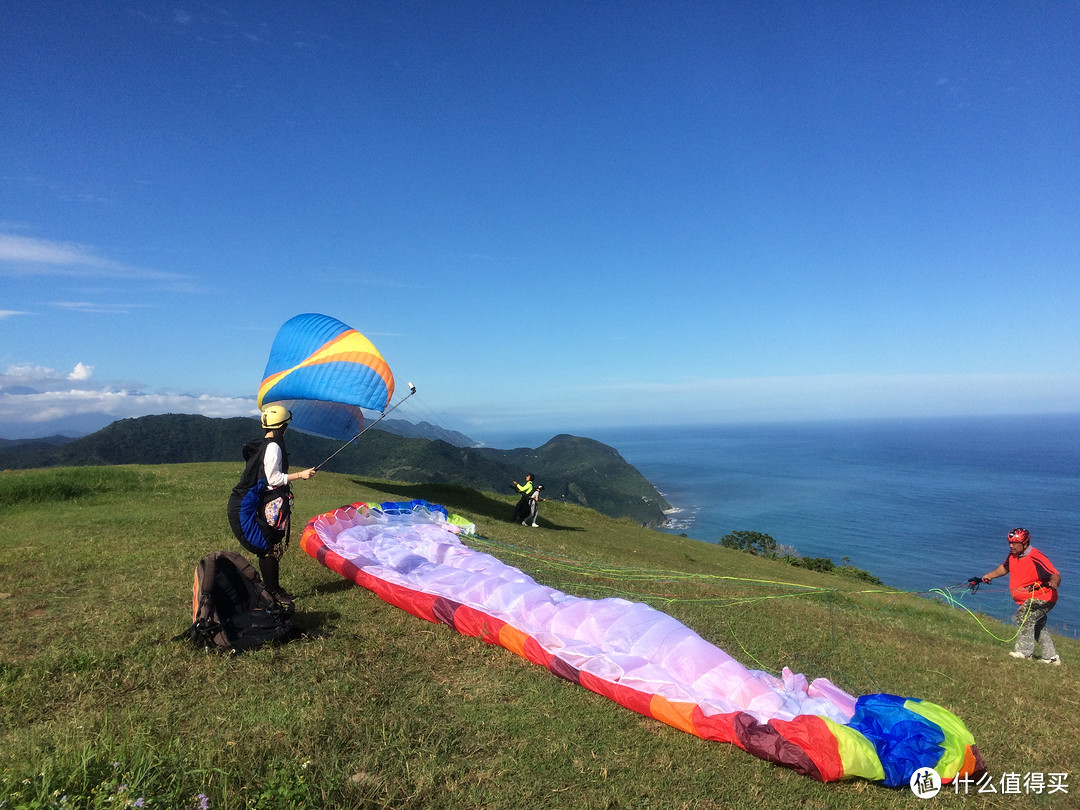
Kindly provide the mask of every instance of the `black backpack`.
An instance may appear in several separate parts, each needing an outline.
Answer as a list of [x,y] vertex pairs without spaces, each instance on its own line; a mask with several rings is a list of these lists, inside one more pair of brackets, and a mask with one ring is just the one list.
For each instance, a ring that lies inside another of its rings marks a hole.
[[194,573],[192,626],[177,638],[187,638],[197,647],[213,651],[237,653],[257,648],[269,643],[282,643],[296,636],[297,630],[291,620],[293,604],[278,602],[265,587],[257,571],[240,553],[229,551],[217,551],[206,555],[198,564]]

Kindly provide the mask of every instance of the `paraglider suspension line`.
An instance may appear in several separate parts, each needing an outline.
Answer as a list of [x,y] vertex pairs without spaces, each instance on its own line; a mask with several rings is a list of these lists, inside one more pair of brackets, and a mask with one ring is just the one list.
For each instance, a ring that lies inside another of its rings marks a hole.
[[361,437],[366,431],[380,422],[413,395],[416,393],[416,387],[410,382],[408,385],[411,392],[403,398],[395,405],[382,413],[379,418],[367,425],[359,432],[319,464],[313,468],[317,471],[337,455]]

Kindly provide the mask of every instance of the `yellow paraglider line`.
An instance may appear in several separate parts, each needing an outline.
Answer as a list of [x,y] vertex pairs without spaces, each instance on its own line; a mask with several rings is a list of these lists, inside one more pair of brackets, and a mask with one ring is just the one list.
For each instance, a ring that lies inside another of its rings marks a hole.
[[[951,589],[947,587],[931,589],[927,592],[941,597],[946,603],[967,613],[974,619],[981,629],[996,640],[1004,642],[1010,642],[1015,640],[1019,634],[1020,628],[1024,623],[1027,614],[1017,622],[1017,630],[1013,635],[1004,638],[997,635],[986,625],[980,617],[964,605],[956,598],[951,594]],[[1028,613],[1030,613],[1031,607],[1029,603]]]
[[[983,620],[952,595],[949,588],[934,588],[924,591],[906,591],[888,588],[849,589],[815,586],[786,581],[748,578],[709,574],[607,566],[496,541],[470,534],[467,539],[490,549],[499,549],[503,553],[544,565],[553,570],[589,579],[610,580],[614,583],[670,584],[675,585],[706,586],[730,583],[770,589],[798,589],[794,592],[725,596],[693,596],[686,594],[658,593],[654,591],[633,591],[625,587],[592,583],[588,587],[620,596],[634,595],[651,598],[665,603],[712,604],[725,607],[744,606],[767,600],[830,595],[882,595],[896,597],[934,595],[940,597],[948,604],[962,609],[975,619],[981,629],[996,640],[1008,642],[1015,639],[1019,631],[1006,639],[996,635]],[[748,657],[754,657],[743,648]]]

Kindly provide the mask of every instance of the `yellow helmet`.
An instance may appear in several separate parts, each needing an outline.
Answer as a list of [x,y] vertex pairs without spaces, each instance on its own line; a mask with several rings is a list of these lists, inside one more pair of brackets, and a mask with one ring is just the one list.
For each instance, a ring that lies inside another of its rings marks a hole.
[[285,427],[292,418],[291,411],[280,405],[270,405],[263,408],[261,412],[261,424],[263,428],[270,430],[280,429]]

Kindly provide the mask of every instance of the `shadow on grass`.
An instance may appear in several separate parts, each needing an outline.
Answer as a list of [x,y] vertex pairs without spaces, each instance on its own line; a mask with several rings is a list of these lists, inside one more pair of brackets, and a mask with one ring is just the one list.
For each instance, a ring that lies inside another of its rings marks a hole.
[[320,584],[313,587],[308,595],[313,596],[317,596],[342,592],[354,588],[358,587],[352,580],[344,579],[339,579],[328,581]]
[[538,517],[539,528],[553,531],[583,532],[587,530],[585,528],[577,526],[565,526],[553,523],[542,517]]
[[328,627],[332,629],[341,618],[341,613],[333,611],[297,611],[293,616],[293,624],[299,632],[299,638],[308,640],[321,638],[329,635]]

